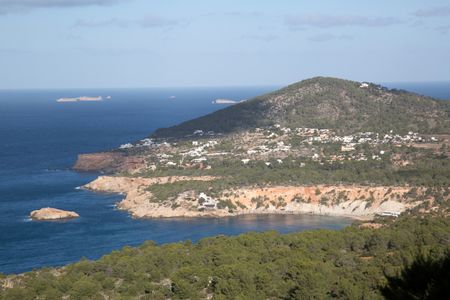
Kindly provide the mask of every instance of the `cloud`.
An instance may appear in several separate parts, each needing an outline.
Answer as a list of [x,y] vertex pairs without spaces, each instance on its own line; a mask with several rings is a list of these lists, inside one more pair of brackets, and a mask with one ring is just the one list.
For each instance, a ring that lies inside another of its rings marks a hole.
[[441,17],[450,16],[450,6],[446,6],[442,7],[437,7],[429,8],[418,10],[412,14],[416,16],[417,17]]
[[231,16],[248,17],[261,17],[265,15],[261,12],[256,11],[250,12],[245,12],[231,11],[229,12],[225,12],[224,15],[227,16]]
[[335,39],[336,38],[335,35],[328,33],[323,33],[325,34],[320,34],[309,37],[308,40],[315,42],[323,42]]
[[371,18],[363,16],[347,15],[338,16],[336,15],[308,14],[310,15],[289,15],[285,17],[285,23],[289,28],[293,30],[302,29],[306,27],[317,27],[322,28],[341,27],[348,26],[371,27],[383,27],[403,23],[402,21],[396,18],[392,17],[373,17]]
[[0,0],[0,14],[15,13],[22,12],[26,12],[38,8],[73,7],[87,6],[96,5],[112,5],[119,2],[129,1],[131,0]]
[[251,34],[247,35],[243,35],[242,34],[241,39],[246,40],[254,40],[268,42],[278,39],[279,37],[278,35],[270,34],[266,34],[262,35],[258,34]]
[[176,20],[169,19],[162,17],[154,15],[146,15],[141,19],[136,22],[141,26],[145,28],[150,28],[173,27],[181,24],[180,23],[180,22]]
[[75,41],[79,41],[83,40],[83,37],[80,35],[69,33],[71,34],[67,34],[62,37],[65,38],[67,40]]
[[414,27],[420,27],[425,25],[425,22],[422,20],[416,20],[409,26]]
[[308,40],[314,42],[326,42],[332,40],[338,39],[339,40],[352,40],[353,38],[352,36],[348,35],[341,35],[337,36],[333,34],[329,33],[322,33],[324,34],[319,34],[312,36],[309,37]]
[[80,19],[75,22],[74,26],[77,27],[87,27],[91,28],[98,27],[104,27],[111,26],[126,27],[129,25],[129,21],[127,20],[116,18],[109,18],[111,19],[100,20],[96,20]]
[[212,12],[200,15],[202,17],[215,17],[219,16],[236,17],[253,17],[258,18],[256,17],[261,17],[265,16],[265,14],[261,12],[257,11],[244,12],[242,11],[227,11],[225,12]]
[[83,47],[75,48],[75,50],[82,52],[91,56],[101,56],[99,57],[109,56],[113,57],[118,56],[142,55],[150,54],[153,55],[158,55],[154,52],[146,48],[138,47],[130,47],[124,46],[126,47],[103,47],[97,48],[87,47]]
[[85,27],[89,28],[106,27],[112,27],[112,26],[125,28],[131,26],[140,26],[144,28],[171,28],[182,24],[182,22],[155,15],[146,15],[140,19],[130,20],[118,18],[117,17],[106,19],[80,19],[75,22],[74,27]]
[[434,29],[442,34],[448,34],[446,33],[450,32],[450,25],[447,25],[443,26],[439,26]]
[[20,49],[6,48],[0,48],[0,54],[10,55],[21,54],[25,52],[24,49]]

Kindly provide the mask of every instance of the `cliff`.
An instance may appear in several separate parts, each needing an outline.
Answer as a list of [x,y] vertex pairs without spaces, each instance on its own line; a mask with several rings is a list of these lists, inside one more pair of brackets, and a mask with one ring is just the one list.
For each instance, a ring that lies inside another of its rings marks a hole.
[[[112,192],[124,194],[125,198],[118,204],[118,208],[128,211],[133,217],[140,218],[167,217],[218,217],[233,216],[245,214],[307,214],[330,215],[356,218],[361,219],[372,219],[376,214],[390,213],[399,214],[407,210],[418,206],[421,202],[414,201],[418,194],[424,194],[426,189],[420,189],[413,195],[410,187],[398,186],[394,187],[382,186],[374,187],[351,185],[281,186],[271,186],[262,188],[252,187],[237,187],[231,190],[224,190],[219,200],[202,193],[190,190],[179,193],[174,200],[161,202],[152,200],[152,193],[148,188],[153,185],[172,183],[189,180],[198,181],[210,181],[218,178],[205,176],[199,177],[185,177],[139,178],[101,176],[96,180],[86,185],[85,188],[97,192]],[[204,201],[208,201],[213,205],[206,207]],[[228,203],[221,207],[220,203]]]
[[86,189],[97,192],[103,192],[124,194],[126,196],[122,201],[117,204],[118,209],[129,211],[133,217],[139,218],[148,217],[168,217],[191,216],[197,216],[187,211],[181,213],[181,209],[176,209],[155,203],[151,202],[151,193],[147,190],[149,186],[160,184],[168,184],[180,181],[192,180],[203,181],[210,181],[216,178],[215,177],[207,176],[179,176],[163,177],[149,178],[133,177],[105,176],[100,176],[94,181],[82,187]]
[[123,172],[123,171],[130,172],[137,171],[145,166],[145,158],[141,156],[128,155],[122,152],[101,152],[101,153],[79,154],[73,169],[77,171],[98,171],[106,173]]

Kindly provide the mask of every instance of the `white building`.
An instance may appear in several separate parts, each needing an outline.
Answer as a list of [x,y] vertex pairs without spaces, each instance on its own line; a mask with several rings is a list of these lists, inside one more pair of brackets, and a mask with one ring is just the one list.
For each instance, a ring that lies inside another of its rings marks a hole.
[[216,209],[218,201],[209,196],[208,196],[203,192],[201,192],[198,197],[197,199],[200,204],[200,205],[202,208],[211,209]]
[[121,149],[128,149],[133,147],[134,146],[130,143],[126,143],[128,144],[124,144],[119,147]]
[[368,88],[369,86],[369,84],[364,82],[362,84],[361,82],[360,88]]

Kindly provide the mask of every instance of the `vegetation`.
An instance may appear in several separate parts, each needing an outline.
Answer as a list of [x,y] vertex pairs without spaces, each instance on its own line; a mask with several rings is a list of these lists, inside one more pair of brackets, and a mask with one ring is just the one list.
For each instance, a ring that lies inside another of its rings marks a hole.
[[[0,299],[68,299],[185,299],[202,299],[210,297],[214,299],[309,299],[314,298],[379,299],[388,294],[393,299],[398,296],[409,295],[403,298],[427,299],[423,295],[431,297],[428,291],[442,290],[444,284],[448,287],[449,274],[448,270],[450,231],[450,220],[442,218],[404,218],[379,229],[365,229],[354,226],[339,231],[321,230],[280,235],[275,232],[245,234],[235,237],[216,237],[204,239],[195,244],[188,242],[163,245],[159,246],[152,242],[147,242],[136,248],[126,247],[103,257],[97,261],[84,260],[60,269],[43,269],[7,278],[12,288],[0,287]],[[414,262],[415,257],[425,256],[425,262],[435,261],[440,271],[434,274],[421,263]],[[426,279],[410,294],[406,294],[416,283],[416,279]]]
[[[300,162],[289,158],[282,164],[273,162],[270,168],[265,165],[263,161],[255,161],[245,166],[238,160],[227,160],[214,162],[210,161],[212,168],[208,170],[173,168],[169,168],[137,174],[132,176],[148,176],[152,177],[185,175],[186,176],[196,176],[207,175],[223,177],[229,186],[233,185],[237,186],[257,184],[355,184],[403,185],[407,184],[417,186],[437,186],[446,187],[450,186],[450,160],[445,158],[433,158],[417,160],[414,165],[400,167],[394,166],[388,161],[346,161],[341,164],[322,164],[312,161],[307,161],[304,167],[299,168]],[[198,183],[198,187],[209,183]],[[176,185],[172,184],[176,190]]]
[[[208,157],[208,168],[178,166],[174,167],[159,165],[156,171],[148,170],[130,176],[154,177],[183,175],[188,176],[198,176],[207,175],[223,177],[234,177],[229,183],[237,186],[260,184],[343,184],[386,185],[436,186],[450,187],[450,161],[445,153],[428,149],[421,149],[405,146],[384,145],[383,151],[388,154],[377,157],[380,159],[369,159],[381,152],[376,146],[363,151],[368,160],[332,160],[330,154],[340,154],[335,145],[324,144],[316,149],[310,150],[309,157],[298,155],[295,149],[283,156],[279,153],[269,157],[251,159],[248,163],[243,164],[240,156]],[[310,156],[314,153],[324,153],[329,155],[316,160]],[[283,158],[282,163],[277,162],[277,158]],[[270,162],[270,166],[266,166],[266,162]],[[220,148],[213,151],[222,151]]]
[[388,132],[393,129],[405,133],[410,130],[422,133],[450,133],[450,104],[445,102],[403,91],[389,90],[376,85],[371,85],[366,88],[361,88],[360,83],[333,78],[318,77],[299,82],[279,90],[223,109],[203,117],[188,121],[176,126],[157,130],[152,137],[178,137],[191,134],[196,130],[212,131],[226,133],[270,125],[277,123],[290,128],[301,127],[330,128],[342,133],[354,133],[360,131]]
[[[288,136],[290,151],[267,152],[259,157],[245,155],[251,150],[238,146],[248,140],[233,140],[234,134],[213,147],[215,152],[232,152],[233,156],[211,155],[197,162],[177,163],[200,142],[189,138],[166,139],[174,144],[152,152],[145,147],[128,150],[130,155],[147,155],[147,163],[153,167],[132,176],[216,176],[212,181],[187,180],[149,186],[153,202],[172,201],[182,192],[193,191],[192,196],[202,192],[218,200],[217,207],[232,211],[246,206],[226,199],[241,186],[265,187],[279,185],[358,184],[362,185],[411,186],[405,197],[421,202],[395,222],[387,222],[380,230],[353,226],[340,231],[322,230],[281,235],[274,232],[245,234],[238,237],[217,237],[204,239],[194,245],[190,242],[162,245],[148,242],[137,248],[126,247],[96,261],[84,261],[59,269],[46,269],[1,279],[0,299],[105,299],[324,299],[333,298],[356,299],[417,299],[438,298],[449,293],[442,287],[449,286],[450,228],[450,200],[450,164],[444,142],[440,149],[414,147],[411,140],[402,144],[377,142],[377,144],[359,143],[352,149],[343,151],[341,142],[322,143],[314,139],[307,144],[295,134]],[[422,133],[450,133],[450,104],[402,91],[390,90],[374,85],[362,88],[359,83],[331,78],[313,78],[170,128],[157,130],[153,137],[184,137],[198,130],[228,133],[279,124],[263,135],[281,137],[283,130],[305,127],[332,129],[341,135],[370,131],[382,134],[394,130],[396,134],[410,131]],[[323,192],[318,188],[314,191],[321,204],[329,204],[335,197],[340,203],[349,199],[345,193]],[[269,205],[263,195],[249,199],[257,208]],[[368,208],[375,203],[373,192],[360,197]],[[287,200],[280,197],[270,201],[271,205],[283,209]],[[389,189],[384,196],[384,201],[394,198],[399,201],[401,196]],[[262,145],[272,150],[280,141],[275,138]],[[294,195],[295,201],[309,203],[312,199]],[[435,216],[421,217],[422,211],[429,211]],[[200,136],[195,139],[208,139],[210,135]],[[170,147],[177,144],[178,152]],[[180,205],[173,201],[172,208]]]
[[388,285],[382,289],[383,295],[388,299],[398,300],[407,299],[446,299],[450,293],[450,255],[444,255],[446,256],[436,258],[432,256],[419,255],[412,264],[408,266],[401,272],[400,276],[388,276]]

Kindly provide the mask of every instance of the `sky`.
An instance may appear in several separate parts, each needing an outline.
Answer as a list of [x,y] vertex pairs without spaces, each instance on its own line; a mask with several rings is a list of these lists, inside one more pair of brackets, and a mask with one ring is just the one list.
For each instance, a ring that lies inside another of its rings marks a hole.
[[387,82],[450,81],[450,0],[363,0],[180,0],[0,0],[0,89],[53,88],[107,88],[284,85],[315,76],[330,76],[360,81]]

